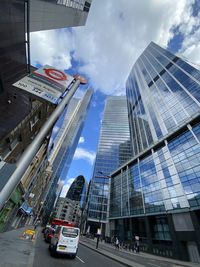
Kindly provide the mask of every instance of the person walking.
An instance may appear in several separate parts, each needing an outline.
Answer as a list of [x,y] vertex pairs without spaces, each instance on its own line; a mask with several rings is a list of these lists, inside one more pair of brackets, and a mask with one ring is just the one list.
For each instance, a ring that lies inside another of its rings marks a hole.
[[34,225],[34,230],[36,230],[37,226],[41,225],[40,224],[40,219],[36,219],[36,221]]
[[139,236],[136,235],[135,238],[135,252],[138,253],[139,253],[139,249],[140,251],[139,247],[140,243],[139,245]]
[[117,237],[116,236],[115,244],[115,248],[119,250],[119,241]]

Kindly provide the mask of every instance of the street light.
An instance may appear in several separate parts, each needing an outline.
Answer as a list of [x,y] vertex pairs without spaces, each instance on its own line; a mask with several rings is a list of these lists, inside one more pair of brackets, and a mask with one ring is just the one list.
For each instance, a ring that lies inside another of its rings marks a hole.
[[[103,207],[104,193],[105,180],[104,178],[103,185],[102,196],[101,200],[101,204],[99,218],[99,227],[100,227],[97,232],[97,236],[96,249],[98,249],[99,240],[100,236],[102,233],[102,221],[101,223],[102,219],[102,211]],[[107,178],[111,178],[111,176],[109,176],[100,171],[97,172]]]

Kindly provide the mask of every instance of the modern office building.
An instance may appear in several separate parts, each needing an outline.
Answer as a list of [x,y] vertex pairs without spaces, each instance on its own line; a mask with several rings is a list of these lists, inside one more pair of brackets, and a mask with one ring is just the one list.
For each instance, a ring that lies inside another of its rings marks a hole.
[[127,102],[125,96],[111,96],[107,98],[104,111],[104,114],[101,127],[100,136],[92,180],[91,180],[89,193],[88,204],[88,226],[90,226],[90,232],[96,235],[97,231],[101,224],[102,233],[107,234],[106,232],[105,225],[108,221],[107,217],[108,213],[109,177],[110,174],[123,163],[131,158],[130,134],[129,127],[128,119]]
[[128,104],[129,121],[131,128],[132,145],[134,157],[128,162],[112,173],[109,217],[111,230],[111,235],[116,235],[122,240],[131,243],[135,235],[139,235],[141,250],[159,255],[196,262],[200,262],[199,252],[200,248],[200,71],[194,68],[187,62],[152,42],[145,50],[134,65],[127,80],[126,89]]
[[62,125],[53,143],[53,148],[51,152],[50,150],[49,161],[50,165],[52,165],[54,173],[57,173],[60,179],[65,178],[67,173],[76,148],[77,147],[81,132],[83,128],[86,117],[90,106],[91,100],[93,93],[93,89],[88,89],[85,93],[82,99],[73,98],[70,102],[67,108]]
[[77,26],[81,26],[85,25],[90,8],[92,0],[86,0],[88,1],[82,0],[30,0],[30,13],[29,11],[30,17],[29,19],[30,23],[30,30],[31,32],[43,30],[47,30],[64,28]]
[[56,137],[53,143],[54,143],[52,151],[50,151],[49,160],[49,164],[52,169],[52,175],[51,182],[47,191],[47,198],[45,202],[44,213],[45,220],[47,220],[52,210],[56,197],[56,190],[59,179],[61,180],[65,179],[78,143],[84,124],[90,104],[93,92],[94,90],[88,89],[82,99],[73,99],[70,102],[64,117],[62,125],[60,132]]

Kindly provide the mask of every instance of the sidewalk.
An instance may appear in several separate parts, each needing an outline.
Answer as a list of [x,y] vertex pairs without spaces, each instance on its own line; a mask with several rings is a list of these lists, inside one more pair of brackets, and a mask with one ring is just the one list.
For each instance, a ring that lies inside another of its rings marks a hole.
[[[167,264],[168,263],[174,267],[199,267],[200,265],[200,264],[190,263],[192,262],[186,262],[158,256],[146,253],[141,252],[138,254],[122,249],[119,251],[124,253],[118,253],[118,251],[110,244],[108,244],[103,242],[99,242],[99,246],[97,250],[96,247],[96,239],[92,239],[84,237],[81,237],[80,242],[83,245],[97,252],[114,260],[126,266],[131,267],[143,267],[146,265],[139,263],[137,263],[137,259],[141,258],[147,260],[149,259],[163,262]],[[155,266],[159,266],[157,265],[155,264]]]
[[24,239],[22,235],[23,235],[24,231],[28,229],[32,229],[33,228],[29,226],[29,227],[20,228],[18,229],[2,233],[0,233],[0,267],[31,267],[33,263],[34,257],[34,246],[35,238],[34,240],[28,239]]

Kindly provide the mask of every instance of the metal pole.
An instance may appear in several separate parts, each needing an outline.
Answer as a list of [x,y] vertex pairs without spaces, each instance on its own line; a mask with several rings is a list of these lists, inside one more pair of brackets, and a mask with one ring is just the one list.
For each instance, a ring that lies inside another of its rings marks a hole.
[[9,179],[4,187],[0,193],[0,210],[1,210],[6,202],[9,198],[12,193],[19,183],[21,179],[37,152],[45,138],[59,117],[62,113],[64,109],[69,102],[72,97],[77,89],[81,81],[77,80],[76,80],[69,91],[60,103],[53,112],[49,118],[45,123],[33,141],[27,148],[22,155],[18,163],[17,162],[17,167],[16,169]]

